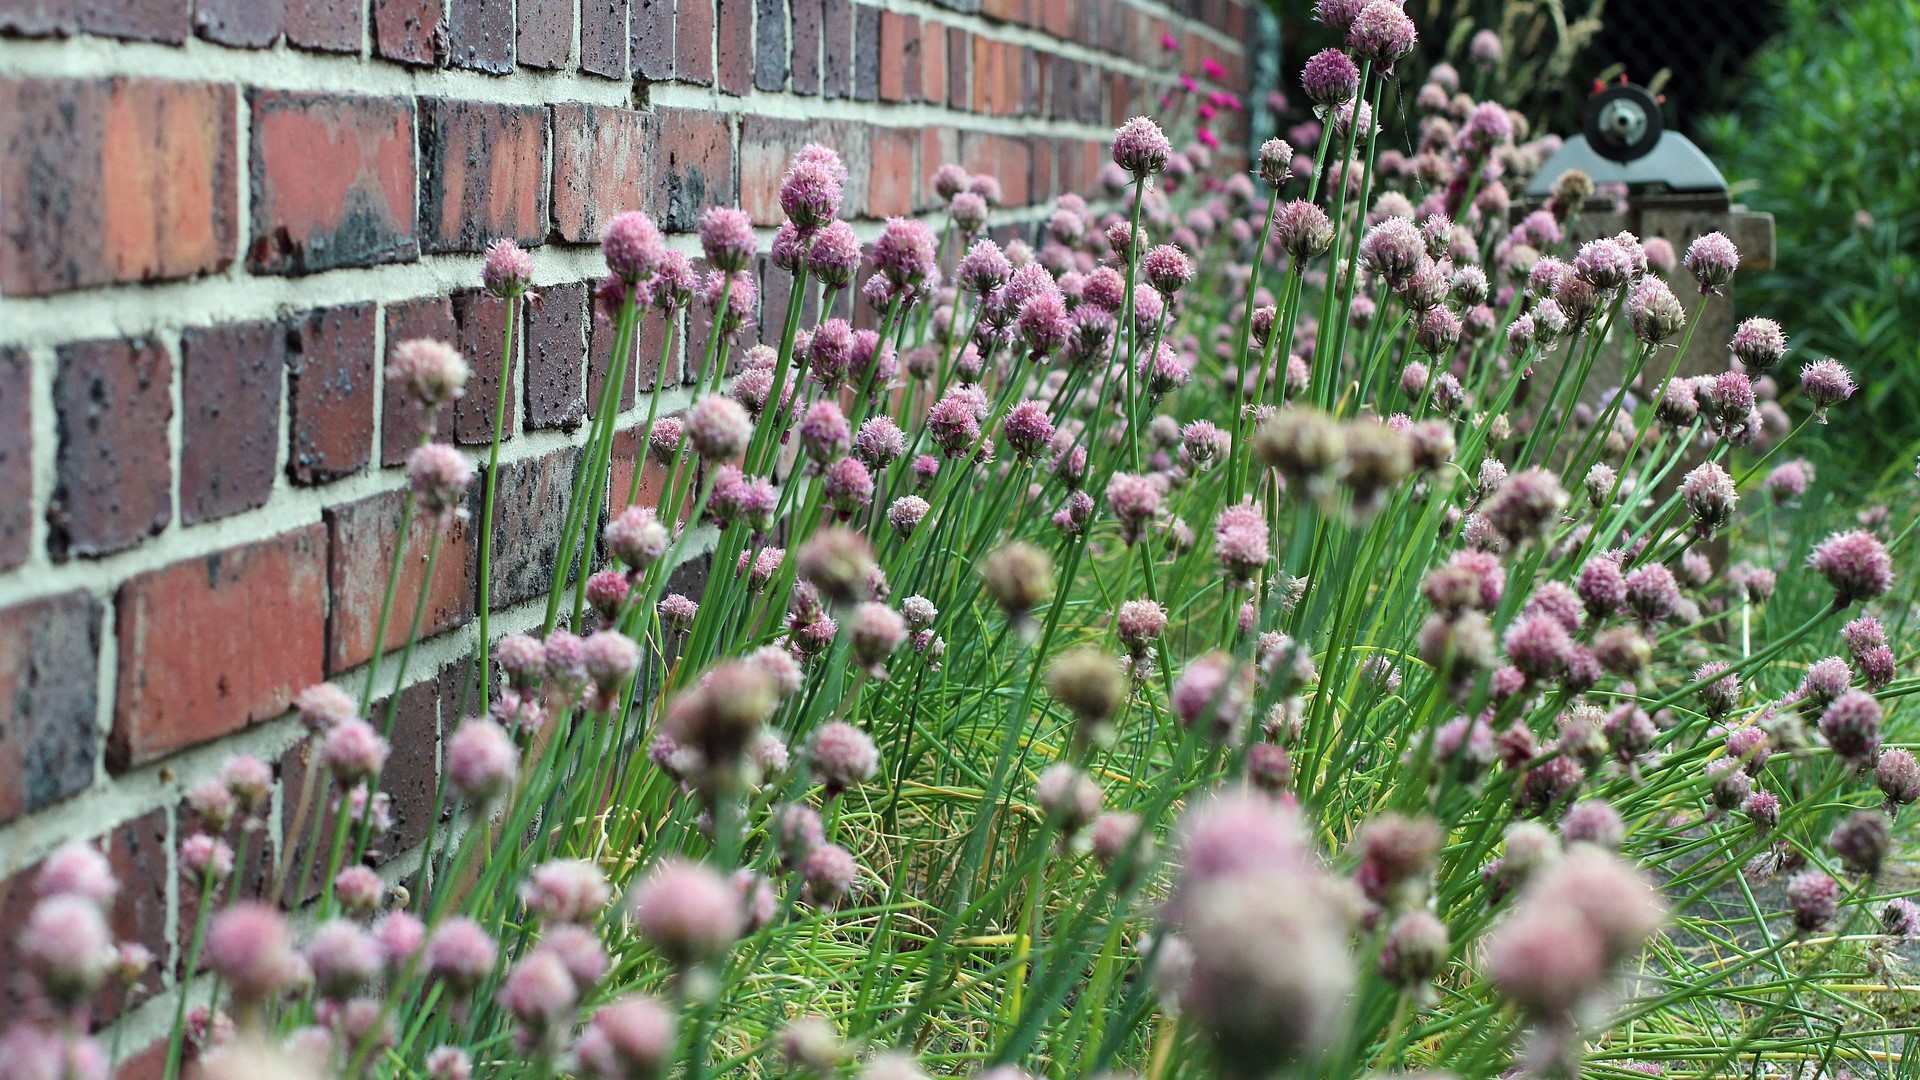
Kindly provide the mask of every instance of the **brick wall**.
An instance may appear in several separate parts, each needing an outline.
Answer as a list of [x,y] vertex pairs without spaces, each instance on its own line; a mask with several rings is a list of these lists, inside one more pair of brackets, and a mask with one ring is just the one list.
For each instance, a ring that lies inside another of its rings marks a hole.
[[[533,250],[541,304],[526,311],[517,342],[494,587],[499,633],[531,626],[588,411],[602,394],[609,344],[588,315],[599,229],[613,212],[644,208],[694,251],[689,229],[706,206],[739,202],[762,227],[778,223],[777,182],[792,151],[812,140],[839,147],[852,171],[846,211],[868,235],[885,216],[934,212],[930,175],[945,160],[998,175],[1008,199],[1000,223],[1032,222],[1055,193],[1093,189],[1111,128],[1210,57],[1243,84],[1249,0],[244,0],[0,0],[0,928],[19,926],[25,873],[60,841],[98,838],[129,880],[116,925],[177,969],[177,926],[192,907],[170,862],[190,824],[181,793],[242,748],[298,773],[290,695],[323,678],[357,690],[371,654],[386,564],[399,543],[417,582],[426,534],[397,535],[402,460],[419,421],[382,390],[389,343],[429,334],[459,343],[475,367],[475,385],[448,434],[469,449],[486,443],[506,308],[474,287],[486,244],[508,236]],[[475,544],[462,531],[439,557],[389,774],[402,850],[428,812],[439,729],[455,721],[477,596]],[[679,360],[658,371],[654,344],[621,394],[624,428],[638,424],[657,381],[676,408],[692,375]],[[765,280],[763,324],[779,325],[787,285]],[[130,1048],[162,1022],[135,997]],[[13,1002],[9,942],[0,942],[0,1013]],[[412,613],[406,588],[389,649]],[[1177,61],[1161,48],[1168,33],[1184,43]]]

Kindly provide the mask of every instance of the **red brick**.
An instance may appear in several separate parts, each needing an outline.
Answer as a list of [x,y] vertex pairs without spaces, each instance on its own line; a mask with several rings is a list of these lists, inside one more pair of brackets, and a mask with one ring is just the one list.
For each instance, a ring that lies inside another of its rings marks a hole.
[[[398,537],[398,529],[406,492],[392,490],[326,509],[324,516],[328,537],[327,675],[335,676],[368,660],[373,655],[379,616]],[[383,652],[404,646],[426,574],[426,555],[436,534],[440,537],[440,546],[420,625],[423,639],[462,623],[474,613],[475,530],[466,521],[456,520],[450,527],[416,514],[408,532]],[[481,490],[478,477],[473,490]]]
[[674,19],[674,61],[673,78],[677,81],[700,85],[711,85],[713,81],[714,59],[715,0],[676,0]]
[[540,291],[540,302],[526,308],[523,320],[525,337],[524,362],[527,427],[531,429],[573,429],[581,423],[584,413],[583,378],[590,285],[584,282],[546,287]]
[[1072,37],[1074,17],[1074,4],[1069,0],[1040,0],[1037,23],[1045,32],[1059,38],[1068,39]]
[[44,809],[87,788],[93,779],[98,746],[96,674],[100,642],[102,605],[85,591],[74,590],[0,610],[0,701],[7,702],[9,721],[0,727],[0,823]]
[[444,0],[373,0],[374,36],[374,53],[383,58],[414,66],[434,67],[443,63],[447,30]]
[[287,41],[294,47],[324,52],[357,53],[361,46],[366,6],[365,0],[284,0],[284,22]]
[[663,81],[673,78],[675,65],[675,0],[630,0],[631,8],[630,35],[630,58],[633,72],[646,80]]
[[980,13],[989,19],[1010,23],[1021,24],[1027,21],[1028,0],[981,0],[979,7]]
[[51,553],[56,560],[106,554],[129,548],[165,527],[172,514],[169,426],[173,410],[171,395],[172,359],[164,346],[149,339],[82,342],[61,347],[53,399],[59,431],[55,489],[47,512]]
[[835,122],[822,120],[799,120],[767,117],[750,113],[743,117],[740,141],[740,205],[759,226],[776,226],[786,219],[779,202],[780,185],[794,154],[809,142],[822,142],[832,146]]
[[374,403],[376,309],[372,302],[313,311],[295,320],[289,328],[287,351],[290,442],[287,467],[290,480],[301,485],[321,484],[350,475],[367,466],[371,456]]
[[[650,454],[645,456],[645,468],[637,498],[630,503],[627,496],[631,490],[634,467],[641,456],[640,425],[616,433],[610,456],[610,488],[607,499],[610,514],[617,514],[630,505],[657,508],[665,489],[669,471],[668,467]],[[682,517],[691,511],[692,492],[681,508]]]
[[144,1049],[124,1051],[113,1072],[113,1080],[164,1080],[169,1047],[166,1037],[160,1037]]
[[[119,885],[108,912],[108,926],[116,940],[141,943],[158,959],[130,989],[111,982],[91,1003],[90,1021],[98,1027],[110,1023],[130,1006],[144,1001],[159,991],[168,955],[168,882],[171,877],[168,812],[164,806],[124,822],[102,835],[84,841],[103,852]],[[20,941],[8,934],[0,947],[0,997],[0,1011],[23,1016],[29,995],[19,951]],[[12,879],[0,882],[0,925],[22,926],[35,900],[32,885],[41,863],[21,869]]]
[[451,66],[496,74],[511,73],[514,65],[514,0],[451,0],[448,22]]
[[483,251],[495,239],[510,238],[528,246],[543,242],[547,229],[546,108],[444,99],[425,99],[421,103],[423,249],[433,252]]
[[193,24],[196,34],[204,39],[228,46],[262,48],[272,44],[280,35],[284,18],[284,0],[194,0]]
[[952,127],[923,127],[920,132],[918,199],[915,206],[916,212],[944,208],[945,203],[934,189],[933,175],[943,163],[959,161],[959,134]]
[[786,0],[756,0],[756,16],[754,26],[754,88],[760,91],[777,92],[785,88],[790,65],[788,39]]
[[278,448],[282,368],[286,362],[286,334],[279,324],[268,321],[189,329],[182,337],[182,443],[179,487],[181,523],[189,525],[265,505],[273,489]]
[[649,114],[608,106],[580,103],[553,105],[554,154],[551,201],[554,227],[560,238],[573,243],[597,243],[607,221],[616,213],[638,208],[654,186],[651,179],[653,119]]
[[120,587],[117,598],[118,682],[108,759],[115,772],[138,766],[283,713],[296,692],[321,679],[325,652],[326,570],[326,527],[316,523],[275,538],[179,563],[132,577]]
[[24,349],[0,346],[0,571],[17,567],[27,560],[31,552],[32,534],[31,512],[33,489],[32,446],[32,412],[29,368],[32,361]]
[[723,93],[740,96],[750,93],[753,88],[753,7],[755,0],[714,0],[717,32],[716,80]]
[[[503,375],[502,351],[508,311],[508,303],[480,289],[458,291],[451,299],[458,331],[456,341],[468,363],[470,372],[465,395],[454,403],[450,429],[456,442],[467,445],[486,445],[492,441],[493,423]],[[512,440],[515,401],[513,385],[508,383],[502,442]]]
[[251,93],[252,131],[250,162],[252,192],[250,268],[261,273],[307,273],[344,266],[361,266],[412,260],[419,250],[415,204],[414,121],[411,103],[402,99],[258,90]]
[[1046,108],[1045,89],[1046,57],[1029,45],[1018,50],[1020,82],[1017,97],[1021,116],[1036,117],[1043,116]]
[[970,48],[968,31],[959,27],[949,27],[947,33],[947,64],[950,81],[946,101],[950,109],[965,110],[969,107],[971,92],[971,80],[968,59]]
[[0,292],[16,296],[37,295],[113,283],[179,278],[220,270],[232,261],[236,234],[235,92],[234,87],[140,79],[0,79]]
[[851,96],[853,88],[854,16],[851,0],[822,0],[821,27],[822,53],[821,76],[821,93],[828,98],[845,98]]
[[666,382],[670,384],[677,380],[679,372],[679,350],[683,343],[681,335],[677,331],[672,342],[673,352],[669,353],[667,336],[668,320],[658,317],[642,319],[635,361],[637,390],[650,394],[659,382],[663,366],[667,370]]
[[[546,69],[564,68],[570,57],[574,25],[574,0],[519,0],[517,11],[518,28],[515,55],[519,66]],[[595,7],[594,0],[587,0],[586,8]],[[601,0],[601,6],[605,6],[606,0]],[[621,36],[624,40],[624,25]]]
[[913,212],[916,168],[913,158],[919,133],[914,128],[871,127],[870,132],[870,178],[867,195],[867,209],[869,216],[881,218],[907,215]]
[[696,109],[662,107],[656,110],[657,144],[656,161],[664,171],[663,182],[655,186],[661,200],[651,208],[665,229],[688,232],[697,227],[699,216],[707,207],[734,204],[732,133],[728,116]]
[[[459,331],[450,297],[429,296],[391,304],[387,306],[385,340],[386,360],[390,362],[396,345],[412,339],[431,339],[452,343],[457,341]],[[401,393],[389,392],[384,395],[381,418],[381,463],[389,467],[401,465],[422,439],[425,428],[424,411],[412,399]],[[435,422],[444,433],[451,425],[451,420],[443,414]]]
[[[618,337],[611,322],[595,320],[589,328],[588,341],[589,347],[586,377],[586,415],[597,415],[611,366],[613,346]],[[643,358],[641,339],[642,330],[647,323],[665,323],[656,312],[642,311],[640,324],[636,326],[626,371],[619,390],[619,408],[623,411],[633,408],[636,400],[637,368],[648,360],[657,364],[657,352]]]
[[[588,73],[615,79],[625,79],[630,70],[629,0],[581,0],[581,69]],[[547,0],[548,4],[558,2],[564,8],[568,0]],[[523,50],[522,62],[527,63]]]
[[917,99],[921,86],[921,39],[919,18],[887,11],[880,13],[879,30],[879,97],[887,102],[902,102]]
[[[854,7],[854,39],[853,52],[854,82],[852,95],[855,100],[869,102],[878,100],[882,54],[880,47],[880,13],[878,8],[862,4]],[[889,61],[898,59],[889,55]]]
[[996,64],[999,57],[999,44],[991,39],[975,36],[971,40],[972,62],[972,91],[970,108],[974,113],[985,114],[991,112],[998,89],[999,73]]
[[921,28],[919,50],[921,82],[917,89],[909,88],[915,99],[939,105],[946,103],[949,79],[948,64],[947,29],[941,24],[929,21]]
[[[494,545],[491,579],[491,599],[497,610],[546,594],[557,562],[558,546],[576,468],[580,467],[581,452],[575,447],[564,447],[543,456],[502,464],[496,491]],[[576,558],[574,574],[578,574],[580,560]]]
[[77,25],[82,32],[131,40],[154,41],[178,44],[185,41],[190,23],[191,0],[77,0],[74,6],[78,18]]
[[821,91],[821,59],[823,0],[790,0],[792,27],[791,73],[793,93],[814,96]]

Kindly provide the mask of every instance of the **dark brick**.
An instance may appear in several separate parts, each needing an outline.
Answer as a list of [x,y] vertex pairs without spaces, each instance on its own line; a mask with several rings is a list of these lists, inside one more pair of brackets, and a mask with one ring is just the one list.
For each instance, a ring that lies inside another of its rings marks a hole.
[[284,0],[285,11],[284,18],[286,37],[290,45],[308,50],[357,54],[361,46],[366,6],[365,0]]
[[626,79],[630,70],[629,53],[630,49],[629,0],[581,0],[581,49],[580,68],[585,72],[614,79]]
[[823,6],[824,0],[790,0],[792,23],[792,89],[795,94],[813,95],[821,92],[821,57]]
[[[553,575],[574,473],[580,462],[580,449],[568,446],[543,456],[502,464],[495,499],[491,599],[496,608],[504,608],[546,594]],[[470,505],[471,514],[478,519],[482,509],[477,491]],[[577,576],[581,560],[576,555],[574,572]]]
[[361,266],[410,260],[419,252],[415,206],[414,121],[411,103],[402,99],[258,90],[251,93],[252,131],[250,162],[252,192],[250,266],[255,272],[300,274],[344,266]]
[[32,460],[32,408],[30,392],[30,357],[24,349],[0,346],[0,570],[11,569],[24,563],[31,554],[33,477]]
[[585,282],[547,287],[541,291],[540,303],[527,307],[524,318],[525,336],[524,363],[527,425],[531,429],[573,429],[581,423],[584,414],[583,381],[589,287]]
[[854,22],[852,0],[822,0],[820,32],[822,41],[821,92],[826,98],[845,98],[852,94],[854,78]]
[[714,59],[715,0],[676,0],[674,40],[675,58],[673,77],[676,81],[709,86],[713,81]]
[[[112,1022],[130,1006],[144,1001],[160,990],[169,954],[168,933],[168,883],[171,876],[168,810],[164,806],[119,824],[105,834],[84,840],[104,853],[119,886],[107,915],[108,926],[116,940],[140,943],[152,951],[157,960],[131,988],[123,988],[112,980],[91,1002],[91,1022],[98,1027]],[[20,941],[8,934],[0,948],[0,1009],[22,1016],[32,995],[19,953]],[[23,925],[35,901],[32,885],[43,864],[38,863],[20,870],[12,879],[0,882],[0,925]]]
[[756,90],[776,92],[785,88],[789,67],[788,35],[785,0],[756,0],[754,63],[754,86]]
[[[397,345],[408,340],[427,339],[455,342],[459,333],[451,300],[444,296],[430,296],[388,305],[386,313],[386,359],[390,360]],[[418,404],[403,393],[386,393],[383,399],[381,422],[381,463],[389,467],[401,465],[420,442],[425,429],[424,412]],[[443,432],[452,422],[444,415],[436,421]]]
[[754,75],[754,52],[753,11],[755,0],[713,0],[716,10],[717,41],[716,70],[717,83],[724,93],[741,96],[751,92]]
[[681,336],[676,332],[671,341],[667,340],[668,320],[657,317],[642,319],[636,357],[637,364],[636,379],[639,392],[652,392],[660,380],[663,364],[667,372],[666,383],[670,384],[678,378],[679,349],[683,343]]
[[[618,336],[611,321],[594,320],[589,331],[589,357],[586,378],[586,411],[588,415],[597,415],[612,361],[612,348]],[[636,328],[626,371],[620,387],[619,408],[624,411],[632,408],[636,400],[637,367],[648,358],[641,355],[640,329],[648,322],[663,322],[656,313],[642,311],[641,325]],[[650,359],[657,365],[657,349]]]
[[640,208],[653,194],[653,116],[638,111],[583,103],[553,105],[553,157],[551,202],[554,228],[561,239],[576,243],[597,243],[607,220],[620,211]]
[[237,226],[235,89],[231,86],[139,79],[0,79],[0,292],[15,296],[40,295],[106,284],[179,278],[223,269],[232,262]]
[[[396,545],[406,492],[397,488],[325,510],[328,538],[327,675],[334,676],[365,662],[373,655],[380,614]],[[425,575],[425,559],[434,537],[441,541],[421,620],[422,639],[463,623],[475,611],[475,560],[474,527],[457,519],[450,526],[417,513],[407,534],[394,605],[381,652],[405,645]]]
[[75,590],[0,610],[0,704],[10,721],[0,725],[0,823],[40,810],[83,790],[92,783],[99,742],[97,727],[97,669],[103,606],[85,591]]
[[[879,96],[879,71],[881,63],[880,36],[880,9],[865,5],[857,5],[855,9],[853,59],[854,66],[853,95],[855,100],[869,102],[877,100]],[[897,62],[898,58],[890,56],[888,62]]]
[[81,32],[132,40],[153,41],[177,44],[185,41],[190,23],[191,0],[76,0],[77,26]]
[[656,216],[668,230],[690,231],[696,228],[700,214],[710,206],[730,205],[735,201],[730,120],[726,115],[694,109],[662,108],[656,110],[658,164],[665,170],[664,182],[655,188],[662,201],[653,207]]
[[675,61],[675,15],[676,0],[631,0],[630,53],[633,72],[645,80],[664,81],[674,77]]
[[286,362],[286,334],[277,323],[266,321],[187,330],[182,339],[182,439],[180,477],[181,521],[188,525],[223,517],[265,504],[273,489],[278,446],[282,369]]
[[261,48],[271,45],[280,35],[285,14],[283,0],[194,0],[194,30],[197,35],[207,40],[229,46]]
[[424,99],[421,103],[421,133],[423,249],[436,253],[484,250],[494,239],[510,238],[529,246],[543,242],[547,228],[546,108],[444,99]]
[[23,37],[41,37],[72,34],[76,28],[75,0],[0,0],[0,34]]
[[[503,380],[503,348],[509,304],[479,288],[455,293],[451,300],[458,329],[457,342],[471,369],[464,396],[454,403],[451,427],[455,442],[468,445],[486,445],[492,441],[494,417]],[[510,381],[507,386],[502,442],[513,438],[514,389]]]
[[[640,461],[642,427],[636,426],[616,433],[610,456],[610,487],[608,496],[609,514],[617,514],[630,505],[658,508],[659,501],[664,494],[669,472],[668,466],[652,455],[647,456],[639,490],[633,499],[629,502],[635,465]],[[682,517],[691,512],[693,495],[690,491],[680,511]]]
[[116,603],[119,664],[113,726],[108,745],[108,765],[118,773],[284,713],[295,693],[322,678],[326,600],[326,534],[318,522],[268,540],[186,561],[135,576],[120,586]]
[[947,104],[950,109],[967,110],[971,92],[971,83],[968,63],[969,47],[969,33],[961,27],[948,27],[947,32],[947,66],[950,80],[947,97]]
[[414,66],[434,67],[443,64],[448,31],[443,0],[373,0],[374,38],[374,53],[383,58]]
[[[517,63],[523,67],[546,69],[564,68],[569,60],[574,29],[572,0],[519,0],[517,8],[517,42],[515,52]],[[587,0],[587,8],[594,7],[594,0]]]
[[58,562],[76,556],[98,556],[128,548],[164,528],[172,514],[169,426],[173,411],[171,397],[172,359],[163,344],[143,339],[86,342],[62,346],[54,386],[54,404],[59,433],[55,489],[47,511],[50,552]]
[[514,18],[514,0],[451,0],[448,22],[451,64],[456,67],[496,74],[511,73],[514,65],[513,52],[515,31]]
[[287,351],[290,442],[287,467],[290,479],[296,484],[315,485],[350,475],[367,466],[371,456],[374,403],[376,308],[371,302],[314,311],[298,318],[289,328]]

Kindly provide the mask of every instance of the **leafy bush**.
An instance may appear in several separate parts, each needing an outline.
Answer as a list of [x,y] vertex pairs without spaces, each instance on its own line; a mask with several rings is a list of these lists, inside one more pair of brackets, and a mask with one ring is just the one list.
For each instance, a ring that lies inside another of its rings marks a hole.
[[1778,255],[1774,269],[1742,278],[1741,305],[1770,312],[1794,330],[1796,358],[1836,356],[1863,372],[1863,405],[1873,422],[1845,426],[1842,441],[1857,460],[1900,461],[1920,435],[1920,197],[1913,178],[1920,175],[1920,93],[1915,93],[1915,72],[1920,70],[1920,0],[1860,0],[1838,5],[1814,0],[1790,0],[1788,30],[1752,60],[1746,72],[1752,86],[1742,108],[1703,126],[1708,145],[1742,198],[1755,209],[1774,212]]

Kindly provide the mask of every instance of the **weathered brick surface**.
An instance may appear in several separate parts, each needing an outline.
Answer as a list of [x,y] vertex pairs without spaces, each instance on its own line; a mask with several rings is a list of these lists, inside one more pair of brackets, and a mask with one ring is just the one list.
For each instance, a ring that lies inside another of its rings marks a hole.
[[141,765],[282,713],[299,690],[320,680],[324,662],[326,595],[326,529],[319,522],[263,541],[135,575],[120,587],[116,601],[118,665],[113,723],[108,746],[108,763],[116,772]]
[[[853,96],[856,101],[871,102],[879,98],[881,58],[880,33],[880,12],[878,8],[863,4],[855,6],[853,59],[854,67]],[[899,58],[889,55],[889,63],[897,63]]]
[[252,197],[249,266],[258,273],[300,273],[413,259],[419,250],[415,204],[414,123],[412,103],[400,98],[374,98],[259,90],[251,95],[252,123],[250,166]]
[[0,610],[0,707],[10,719],[0,726],[0,823],[41,810],[85,789],[93,780],[98,748],[96,675],[101,633],[102,605],[86,592],[76,590]]
[[[580,66],[583,71],[613,79],[625,79],[630,69],[630,51],[629,0],[580,0]],[[558,0],[564,7],[566,0]]]
[[915,155],[919,132],[910,128],[876,128],[869,131],[869,178],[866,208],[869,216],[882,218],[909,214],[913,211],[916,170]]
[[451,0],[448,21],[449,59],[452,66],[495,74],[512,72],[515,31],[514,0]]
[[272,44],[280,35],[285,17],[284,0],[193,0],[193,27],[198,36],[220,44],[239,47],[262,48]]
[[651,114],[601,105],[570,103],[552,106],[554,138],[551,202],[554,228],[562,240],[578,243],[597,243],[607,220],[620,211],[641,208],[644,200],[652,197],[654,123]]
[[[370,659],[377,639],[379,615],[396,546],[405,493],[395,489],[327,509],[324,516],[328,535],[327,673],[335,676]],[[459,520],[447,525],[416,513],[405,539],[393,610],[387,629],[383,652],[403,646],[416,610],[421,610],[421,636],[425,638],[462,623],[475,611],[475,530]],[[440,541],[431,579],[427,577],[426,557],[436,535]],[[429,582],[423,611],[419,606],[422,581]]]
[[722,92],[738,96],[746,95],[753,90],[755,41],[753,22],[755,0],[714,0],[717,40],[716,81]]
[[371,302],[309,312],[293,321],[288,331],[287,350],[290,443],[287,462],[288,475],[297,484],[319,484],[347,476],[365,467],[371,456],[374,395],[376,309]]
[[188,0],[74,0],[73,10],[77,18],[77,28],[83,32],[132,40],[162,42],[176,44],[185,41],[191,20],[191,6]]
[[[443,296],[430,296],[388,305],[386,313],[385,337],[386,349],[382,372],[398,344],[412,339],[430,339],[453,342],[459,334],[451,299]],[[381,463],[386,466],[400,465],[420,442],[425,428],[425,417],[423,409],[403,392],[388,392],[383,397],[381,421]],[[442,434],[448,431],[451,420],[443,415],[435,421]]]
[[630,52],[632,72],[645,80],[662,81],[673,77],[675,64],[675,0],[630,0]]
[[287,42],[295,47],[317,51],[347,53],[359,52],[367,7],[365,0],[284,0],[284,26]]
[[674,25],[674,64],[673,77],[676,81],[705,86],[713,83],[714,61],[715,0],[675,0]]
[[827,98],[845,98],[852,94],[854,68],[853,53],[854,16],[851,0],[822,0],[820,31],[822,46],[821,75],[821,93]]
[[414,66],[435,66],[442,62],[447,31],[444,0],[373,0],[374,38],[375,56]]
[[0,348],[0,572],[18,566],[27,560],[31,552],[33,495],[30,358],[24,349]]
[[509,238],[529,247],[543,242],[547,229],[547,110],[538,106],[517,106],[443,99],[421,101],[421,146],[423,245],[429,252],[480,251],[496,239]]
[[277,322],[255,322],[189,330],[182,339],[182,442],[180,477],[181,521],[188,526],[264,505],[273,489],[278,448],[282,369],[286,362],[286,333]]
[[61,347],[53,397],[60,438],[56,456],[56,487],[48,506],[49,546],[54,559],[104,555],[130,547],[165,527],[172,515],[170,442],[172,357],[157,340],[83,342]]
[[0,79],[0,291],[12,296],[39,295],[104,284],[177,278],[220,270],[232,261],[236,236],[235,87],[140,79]]
[[790,62],[788,47],[787,5],[781,0],[755,0],[756,14],[754,24],[754,89],[761,91],[779,91],[785,88]]
[[[582,458],[579,449],[570,447],[531,459],[503,464],[495,498],[495,532],[490,591],[494,607],[505,607],[545,594],[557,562],[558,547],[575,470]],[[481,502],[477,487],[468,509],[477,520],[481,515]],[[575,558],[575,575],[580,560]]]
[[821,91],[821,54],[824,0],[790,0],[789,5],[792,20],[791,89],[795,94],[812,95]]
[[[509,304],[481,290],[466,290],[454,295],[452,301],[457,329],[457,342],[468,362],[470,373],[465,395],[453,405],[452,433],[458,444],[483,445],[490,442],[504,373],[503,349]],[[516,397],[510,380],[507,386],[502,441],[512,440]],[[516,339],[515,352],[517,357],[520,344]]]
[[663,108],[656,110],[657,148],[654,160],[663,173],[654,196],[659,200],[651,208],[666,229],[685,231],[695,229],[700,215],[707,207],[732,204],[736,199],[733,177],[732,133],[729,119],[723,115],[685,108]]
[[529,306],[523,315],[526,412],[528,426],[533,429],[574,428],[580,424],[584,416],[583,371],[586,345],[588,286],[587,282],[545,287],[539,304]]
[[[515,52],[517,63],[523,67],[553,69],[564,67],[570,57],[574,33],[574,0],[517,0],[517,42]],[[589,13],[597,6],[606,8],[608,0],[589,0],[584,6]],[[582,53],[584,67],[587,50],[583,48]],[[586,21],[591,25],[594,21],[590,13]]]
[[[586,379],[586,412],[588,416],[597,415],[610,371],[613,347],[618,335],[610,322],[595,319],[589,330],[589,358]],[[642,356],[641,336],[636,327],[635,341],[631,344],[627,368],[619,388],[619,407],[623,411],[632,407],[635,401],[636,368],[644,362],[658,363],[658,352]],[[656,315],[643,316],[645,323],[659,323],[663,321]]]

